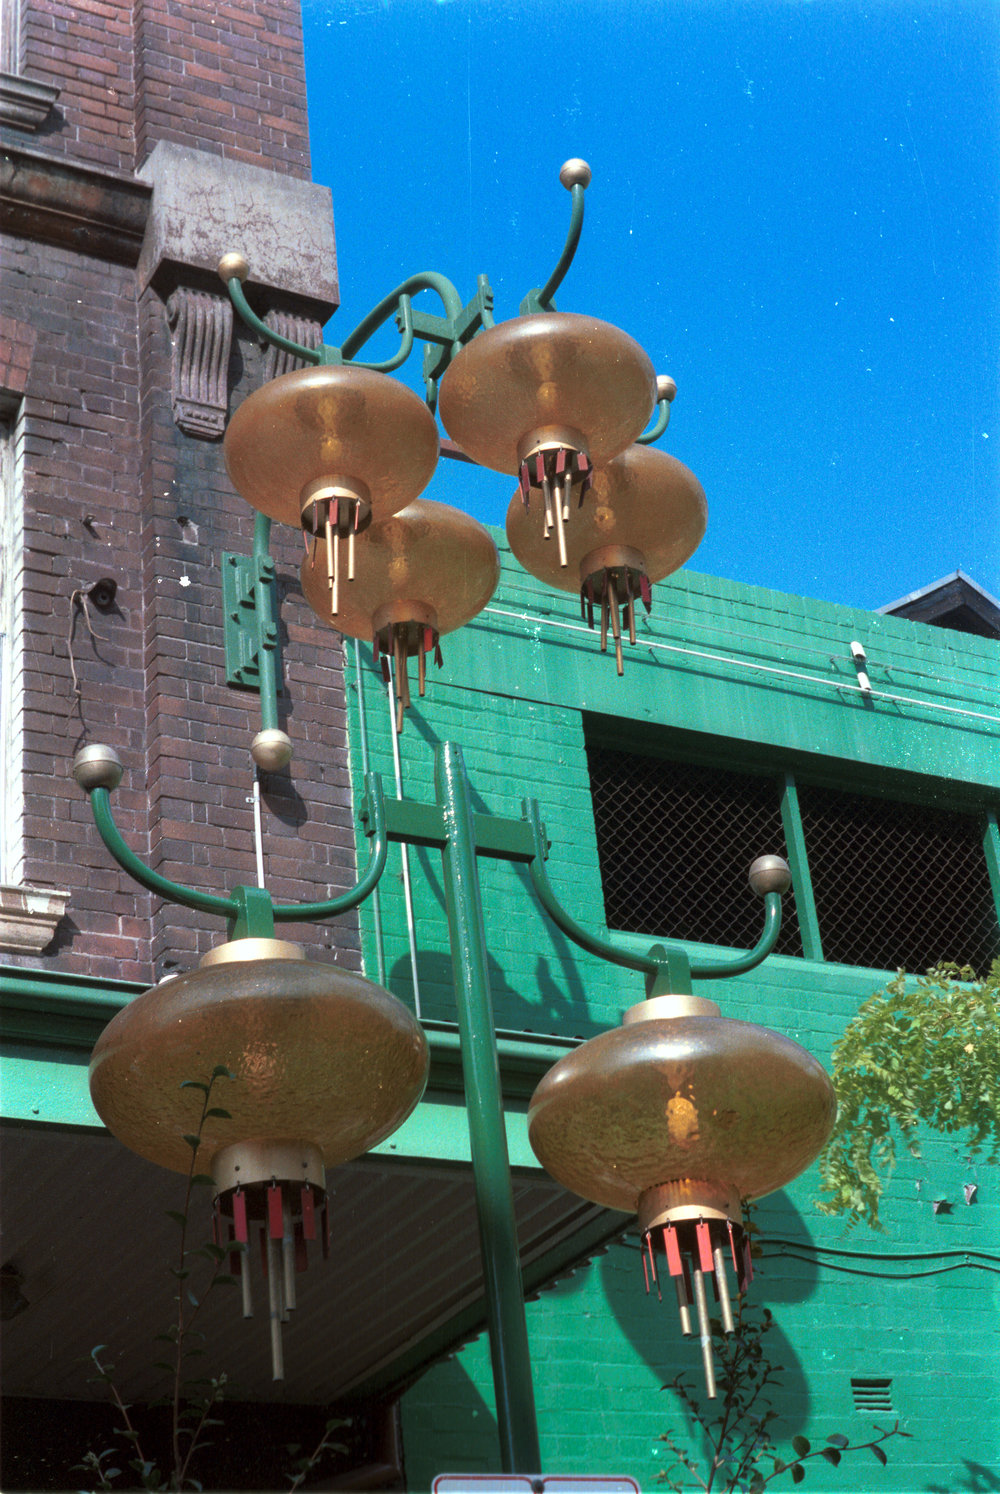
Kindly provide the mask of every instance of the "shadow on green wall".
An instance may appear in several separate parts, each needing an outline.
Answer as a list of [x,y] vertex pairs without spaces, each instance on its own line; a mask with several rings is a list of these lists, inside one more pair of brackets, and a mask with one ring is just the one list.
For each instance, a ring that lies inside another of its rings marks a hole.
[[[496,1026],[505,1031],[589,1037],[605,1030],[607,1023],[597,1023],[589,1017],[583,988],[567,945],[565,959],[561,959],[561,982],[553,975],[549,961],[543,954],[536,957],[532,997],[527,997],[509,983],[500,964],[492,955],[488,956],[491,995]],[[456,1021],[456,1011],[451,958],[446,953],[417,948],[417,969],[422,1015],[425,1019]],[[409,957],[400,957],[392,966],[388,985],[395,995],[413,1005],[413,984]]]

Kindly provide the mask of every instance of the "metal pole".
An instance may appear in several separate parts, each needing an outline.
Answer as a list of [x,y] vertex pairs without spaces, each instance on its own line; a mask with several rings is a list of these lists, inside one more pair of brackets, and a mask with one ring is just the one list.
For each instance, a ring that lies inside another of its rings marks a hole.
[[472,804],[461,749],[453,743],[438,746],[435,757],[435,786],[448,840],[443,850],[443,871],[464,1079],[503,1472],[540,1473],[541,1464],[514,1213],[510,1167],[502,1106],[484,924],[478,875]]

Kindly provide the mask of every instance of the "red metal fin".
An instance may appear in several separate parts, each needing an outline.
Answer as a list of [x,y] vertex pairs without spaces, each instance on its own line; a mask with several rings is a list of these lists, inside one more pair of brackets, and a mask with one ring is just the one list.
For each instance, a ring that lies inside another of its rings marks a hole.
[[249,1239],[246,1200],[246,1194],[238,1187],[232,1197],[233,1218],[234,1232],[236,1240],[241,1243],[248,1243]]
[[329,503],[329,521],[332,527],[339,527],[339,498],[332,498]]
[[300,1274],[306,1271],[308,1267],[308,1251],[302,1225],[296,1222],[294,1229],[295,1271]]
[[282,1188],[279,1183],[271,1183],[267,1188],[267,1207],[268,1231],[272,1239],[281,1240],[283,1236]]
[[555,475],[560,476],[566,471],[566,464],[567,452],[565,448],[559,447],[556,454],[555,471]]
[[747,1286],[753,1282],[753,1270],[750,1243],[749,1237],[746,1237],[743,1243],[744,1281]]
[[379,660],[383,682],[387,686],[391,681],[391,672],[389,662],[387,656],[383,655]]
[[[644,1276],[646,1294],[649,1295],[650,1289],[650,1284],[648,1268],[647,1266],[645,1248],[642,1248],[640,1252]],[[642,1246],[645,1247],[645,1239]]]
[[302,1185],[300,1199],[303,1232],[305,1240],[316,1240],[316,1232],[315,1200],[310,1184],[306,1183]]
[[700,1268],[704,1274],[714,1273],[714,1263],[709,1226],[705,1220],[699,1220],[696,1227],[696,1234],[698,1247]]
[[678,1276],[682,1274],[683,1269],[677,1232],[672,1224],[668,1224],[664,1229],[664,1247],[670,1276]]
[[545,477],[545,472],[543,455],[539,452],[536,457],[536,481],[537,485],[541,485]]
[[647,612],[651,611],[651,585],[647,575],[640,573],[640,589],[642,601]]
[[434,652],[434,659],[436,667],[440,668],[443,667],[443,657],[439,643],[435,645]]

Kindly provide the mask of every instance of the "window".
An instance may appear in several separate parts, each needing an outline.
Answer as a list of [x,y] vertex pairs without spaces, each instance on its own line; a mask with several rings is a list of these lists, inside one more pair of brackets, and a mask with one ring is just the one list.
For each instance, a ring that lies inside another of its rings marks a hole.
[[[785,855],[792,865],[794,892],[784,899],[784,920],[777,952],[887,970],[922,971],[943,960],[966,964],[983,974],[1000,954],[1000,920],[987,866],[984,835],[997,835],[984,816],[822,788],[784,774],[738,772],[607,747],[591,739],[588,757],[607,923],[613,929],[659,937],[739,947],[753,946],[761,930],[760,904],[747,892],[746,873],[752,858],[765,852]],[[798,853],[788,854],[785,828]]]
[[[624,931],[737,947],[753,946],[762,928],[760,902],[749,889],[747,875],[751,861],[760,854],[787,855],[777,786],[773,778],[706,768],[589,745],[588,757],[608,927]],[[781,953],[800,955],[804,952],[794,911],[794,893],[785,899],[783,925],[778,947]]]

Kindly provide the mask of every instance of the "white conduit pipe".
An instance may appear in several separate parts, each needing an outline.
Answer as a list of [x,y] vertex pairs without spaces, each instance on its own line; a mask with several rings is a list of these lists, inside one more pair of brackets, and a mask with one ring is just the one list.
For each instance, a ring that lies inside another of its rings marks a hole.
[[260,777],[259,768],[254,764],[254,771],[252,797],[253,805],[254,835],[258,888],[264,888],[265,884],[263,852]]
[[[860,685],[755,663],[726,656],[671,645],[644,638],[639,647],[725,664],[747,670],[803,681],[841,691],[850,691],[876,698],[958,716],[1000,724],[1000,716],[950,706],[931,701],[907,697],[873,687],[865,692]],[[482,615],[488,614],[515,619],[535,626],[577,633],[589,638],[593,636],[590,628],[503,609],[487,607]]]
[[[403,886],[414,997],[415,1014],[418,1020],[422,1019],[417,963],[417,955],[412,895],[408,855],[408,847],[405,842],[401,842]],[[388,663],[389,678],[386,688],[386,694],[390,723],[390,737],[392,745],[396,793],[398,800],[403,798],[401,767],[396,720],[393,662],[390,655],[384,655]]]

